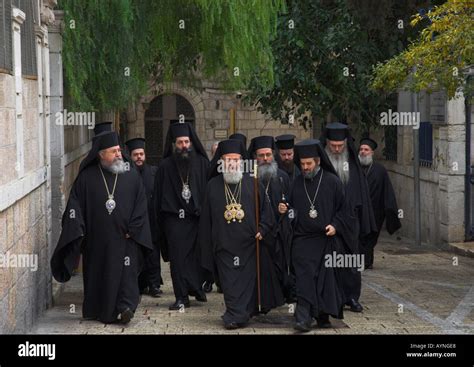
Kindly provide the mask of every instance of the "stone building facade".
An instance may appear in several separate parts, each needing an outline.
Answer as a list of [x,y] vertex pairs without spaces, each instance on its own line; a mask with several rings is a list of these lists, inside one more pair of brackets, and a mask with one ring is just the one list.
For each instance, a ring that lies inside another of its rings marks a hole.
[[[449,101],[439,93],[432,94],[420,93],[418,97],[418,106],[415,111],[412,93],[399,91],[398,98],[397,111],[402,112],[420,111],[419,147],[420,151],[421,242],[443,246],[471,239],[467,233],[471,224],[465,210],[472,211],[472,205],[467,198],[466,183],[466,167],[471,166],[474,156],[466,156],[466,144],[473,145],[471,136],[466,136],[467,117],[464,97],[461,93]],[[396,126],[396,156],[383,161],[389,172],[397,197],[399,208],[403,210],[402,227],[399,233],[410,238],[415,238],[414,174],[414,138],[412,126]]]
[[283,125],[279,122],[271,119],[257,111],[256,107],[244,104],[240,95],[222,90],[214,83],[204,81],[202,90],[195,90],[184,87],[176,81],[167,86],[166,93],[158,95],[151,93],[142,97],[140,102],[129,108],[121,135],[127,139],[138,137],[143,137],[147,139],[147,154],[151,157],[160,156],[163,144],[170,122],[178,120],[182,114],[185,121],[192,122],[199,136],[209,155],[213,143],[225,139],[234,132],[239,132],[245,134],[249,140],[260,135],[270,135],[275,136],[288,133],[294,134],[299,141],[313,136],[311,130],[306,130],[296,124],[292,125]]
[[57,0],[7,0],[1,3],[0,36],[5,52],[0,54],[0,155],[1,172],[0,179],[0,314],[0,333],[24,333],[28,331],[42,312],[53,304],[53,293],[61,289],[52,279],[49,262],[61,228],[61,218],[67,196],[76,174],[80,161],[89,148],[90,134],[87,127],[57,125],[56,116],[63,112],[63,86],[61,54],[62,46],[61,28],[62,24],[62,13],[52,10],[57,4]]

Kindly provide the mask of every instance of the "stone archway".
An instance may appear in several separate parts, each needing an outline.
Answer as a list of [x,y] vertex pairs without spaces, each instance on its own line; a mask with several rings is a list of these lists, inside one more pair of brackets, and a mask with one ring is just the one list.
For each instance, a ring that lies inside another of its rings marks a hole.
[[157,165],[162,158],[165,139],[170,123],[177,122],[183,117],[185,121],[190,122],[194,127],[196,124],[196,118],[194,109],[192,105],[186,98],[179,94],[175,93],[173,94],[163,94],[156,97],[150,102],[145,111],[144,120],[144,131],[147,142],[147,162],[153,165]]

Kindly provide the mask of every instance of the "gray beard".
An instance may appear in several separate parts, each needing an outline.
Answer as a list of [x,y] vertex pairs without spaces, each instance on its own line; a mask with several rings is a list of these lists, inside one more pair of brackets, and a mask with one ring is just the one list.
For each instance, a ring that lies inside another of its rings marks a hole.
[[359,153],[359,160],[361,165],[364,166],[368,166],[372,164],[373,162],[373,156],[371,154],[367,156],[361,156]]
[[108,166],[101,163],[101,166],[113,174],[123,174],[127,170],[127,166],[123,160],[124,159],[118,158],[116,158],[111,165]]
[[349,155],[347,147],[345,147],[342,153],[338,154],[333,154],[330,150],[328,146],[326,146],[325,150],[337,174],[343,183],[344,185],[348,183],[349,179]]
[[243,174],[241,170],[236,170],[238,171],[224,172],[223,173],[223,178],[226,184],[238,184],[241,180],[243,176]]
[[278,169],[278,165],[276,161],[273,161],[267,164],[260,164],[258,167],[258,174],[261,179],[267,182],[271,179],[277,176]]
[[312,179],[316,176],[320,169],[319,165],[318,167],[317,167],[308,173],[304,173],[304,178],[307,179]]

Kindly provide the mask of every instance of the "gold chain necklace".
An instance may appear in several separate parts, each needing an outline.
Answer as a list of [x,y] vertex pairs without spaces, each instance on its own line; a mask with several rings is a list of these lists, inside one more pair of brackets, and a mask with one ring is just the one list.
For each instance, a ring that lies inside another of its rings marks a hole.
[[108,196],[108,200],[106,201],[105,206],[108,211],[109,215],[111,215],[111,214],[116,207],[116,203],[114,199],[114,194],[115,192],[118,175],[119,174],[115,174],[115,179],[113,188],[112,193],[110,193],[104,174],[100,164],[99,163],[99,168],[102,175],[107,192]]
[[245,213],[240,203],[241,197],[241,190],[242,180],[236,187],[233,194],[230,188],[226,182],[224,182],[225,193],[226,203],[226,209],[224,213],[224,217],[227,221],[228,225],[229,224],[238,220],[240,224],[245,216]]

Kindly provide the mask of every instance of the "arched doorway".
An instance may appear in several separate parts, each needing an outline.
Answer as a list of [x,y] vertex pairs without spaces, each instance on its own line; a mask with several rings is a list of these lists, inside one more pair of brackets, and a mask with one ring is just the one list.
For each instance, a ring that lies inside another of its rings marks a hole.
[[180,95],[176,94],[159,95],[151,101],[145,113],[145,137],[147,141],[147,162],[153,165],[157,165],[162,158],[165,138],[170,123],[179,121],[180,116],[184,116],[185,121],[190,122],[194,127],[195,121],[195,113],[193,108],[187,99]]

